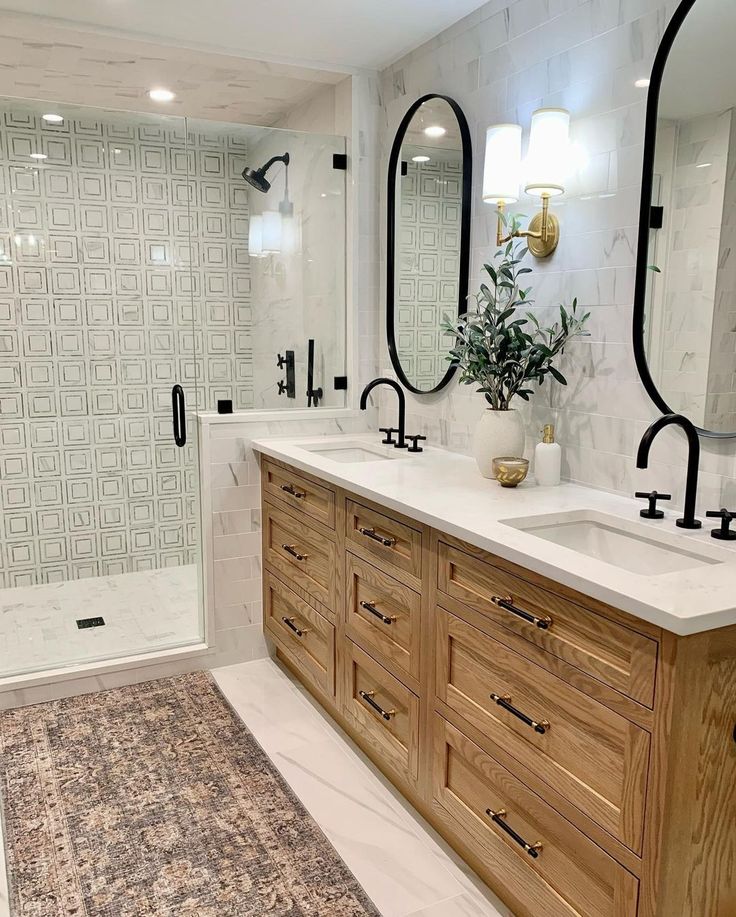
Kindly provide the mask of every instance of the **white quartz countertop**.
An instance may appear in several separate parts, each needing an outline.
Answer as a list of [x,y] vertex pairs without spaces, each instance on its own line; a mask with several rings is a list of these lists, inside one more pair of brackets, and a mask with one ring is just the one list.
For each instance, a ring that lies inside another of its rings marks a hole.
[[[657,521],[639,519],[643,502],[564,482],[558,487],[539,487],[529,479],[515,489],[503,488],[495,481],[482,478],[472,458],[439,449],[427,448],[423,453],[387,461],[342,462],[306,450],[304,446],[362,442],[380,446],[380,433],[362,436],[349,435],[322,437],[270,438],[253,441],[255,451],[264,454],[497,555],[679,635],[689,635],[736,623],[736,543],[714,541],[708,533],[718,520],[695,531],[685,531],[674,526],[679,513],[665,510],[665,519]],[[572,511],[605,513],[642,538],[663,539],[683,550],[712,557],[711,563],[669,573],[633,572],[508,525],[503,521]],[[398,450],[382,446],[394,456]]]

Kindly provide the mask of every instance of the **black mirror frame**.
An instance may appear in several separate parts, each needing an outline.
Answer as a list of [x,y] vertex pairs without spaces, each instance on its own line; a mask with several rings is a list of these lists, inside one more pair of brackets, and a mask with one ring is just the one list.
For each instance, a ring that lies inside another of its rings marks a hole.
[[[641,380],[649,396],[659,410],[664,414],[676,413],[667,404],[658,390],[650,372],[647,361],[644,335],[647,285],[649,267],[648,262],[650,224],[659,103],[662,83],[668,57],[677,36],[687,17],[697,0],[682,0],[666,29],[656,55],[651,76],[647,102],[643,168],[633,315],[633,346],[636,365]],[[736,433],[721,433],[700,428],[696,428],[699,435],[719,439],[736,438]]]
[[399,163],[402,144],[407,130],[415,114],[422,104],[433,99],[441,99],[448,103],[456,117],[460,130],[463,152],[462,201],[459,273],[458,316],[467,311],[467,302],[469,278],[471,209],[472,201],[472,148],[470,131],[464,112],[454,99],[439,93],[429,93],[416,100],[403,117],[393,142],[390,155],[388,169],[387,244],[387,269],[386,326],[389,353],[394,370],[401,384],[410,392],[421,395],[433,394],[446,386],[456,371],[456,366],[450,366],[441,381],[431,390],[417,389],[407,378],[400,361],[394,334],[395,303],[396,193],[396,171]]

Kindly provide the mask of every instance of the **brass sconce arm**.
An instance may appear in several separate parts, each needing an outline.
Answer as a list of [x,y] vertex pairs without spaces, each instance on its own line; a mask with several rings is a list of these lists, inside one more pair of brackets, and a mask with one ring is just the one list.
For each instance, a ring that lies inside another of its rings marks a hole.
[[514,238],[524,238],[529,240],[529,249],[536,258],[543,258],[549,256],[557,247],[560,235],[558,219],[549,210],[550,195],[546,193],[541,195],[542,203],[542,210],[531,221],[527,230],[518,229],[504,236],[504,223],[505,201],[498,201],[497,246],[503,246]]

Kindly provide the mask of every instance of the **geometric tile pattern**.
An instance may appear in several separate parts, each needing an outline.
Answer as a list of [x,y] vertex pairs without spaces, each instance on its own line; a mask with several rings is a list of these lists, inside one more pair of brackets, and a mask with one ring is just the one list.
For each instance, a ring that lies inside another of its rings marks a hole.
[[105,576],[193,562],[198,539],[196,461],[192,439],[183,450],[173,444],[171,421],[171,387],[179,381],[187,390],[189,410],[195,408],[195,372],[200,407],[214,408],[217,398],[232,398],[238,408],[252,406],[252,378],[250,276],[247,252],[247,187],[239,176],[245,162],[244,142],[216,133],[186,133],[183,120],[86,116],[51,125],[15,104],[0,110],[0,586],[21,586],[94,576]]
[[434,159],[428,163],[409,162],[406,175],[401,178],[398,275],[396,301],[397,312],[395,333],[402,366],[407,377],[417,389],[426,390],[434,388],[448,370],[447,355],[452,340],[440,327],[443,320],[458,313],[462,172],[462,162],[439,162]]

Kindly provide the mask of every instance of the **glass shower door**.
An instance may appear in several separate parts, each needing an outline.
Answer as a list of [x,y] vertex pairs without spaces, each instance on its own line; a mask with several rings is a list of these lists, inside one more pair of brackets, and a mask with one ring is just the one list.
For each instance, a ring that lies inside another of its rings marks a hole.
[[126,115],[54,105],[7,101],[0,104],[0,489],[0,677],[200,643],[203,633],[199,564],[199,504],[196,431],[198,337],[191,238],[197,191],[184,119]]

